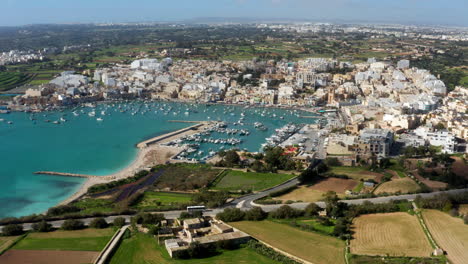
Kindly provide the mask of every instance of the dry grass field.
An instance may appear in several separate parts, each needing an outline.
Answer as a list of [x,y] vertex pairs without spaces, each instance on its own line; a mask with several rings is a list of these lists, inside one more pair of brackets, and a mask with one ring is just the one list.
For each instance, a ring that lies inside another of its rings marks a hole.
[[254,222],[245,221],[241,222],[229,223],[233,226],[267,243],[272,246],[310,262],[317,264],[327,264],[331,263],[336,264],[345,264],[344,251],[345,245],[343,241],[336,238],[298,229],[285,224],[282,224],[269,221],[260,221]]
[[440,211],[434,210],[423,210],[423,216],[429,230],[438,245],[447,252],[447,256],[450,261],[455,264],[466,264],[468,260],[468,226],[463,223],[462,219],[453,217]]
[[296,189],[286,194],[276,197],[272,198],[275,200],[279,200],[286,201],[290,200],[294,201],[298,201],[300,200],[304,202],[315,202],[319,201],[323,198],[323,194],[326,192],[315,190],[313,190],[305,186],[301,186]]
[[406,177],[407,178],[400,178],[389,181],[382,184],[376,189],[374,193],[376,194],[387,193],[398,193],[396,192],[404,193],[408,193],[415,192],[419,190],[420,190],[420,186],[410,178]]
[[339,197],[343,198],[346,190],[351,190],[358,185],[357,181],[350,179],[331,178],[327,178],[313,185],[309,186],[301,186],[291,192],[275,198],[283,201],[292,200],[296,201],[299,200],[306,202],[315,202],[323,199],[323,195],[328,191],[333,191],[337,193]]
[[6,249],[10,247],[19,237],[20,236],[0,236],[0,254]]
[[432,248],[424,233],[422,228],[419,223],[417,217],[404,213],[399,212],[397,213],[373,214],[360,216],[354,220],[353,226],[355,234],[350,244],[351,248],[351,253],[363,255],[378,255],[383,256],[387,255],[396,256],[404,256],[427,257],[432,253]]

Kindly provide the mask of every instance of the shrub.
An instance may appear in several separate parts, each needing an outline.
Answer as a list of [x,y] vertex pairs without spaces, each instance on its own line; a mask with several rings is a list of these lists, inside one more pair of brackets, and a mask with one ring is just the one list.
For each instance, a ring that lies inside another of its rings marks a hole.
[[287,205],[284,205],[282,206],[276,210],[269,213],[271,214],[269,214],[272,218],[281,219],[288,219],[295,218],[299,217],[303,215],[303,211],[295,209]]
[[73,219],[68,219],[64,221],[61,227],[64,230],[76,230],[83,229],[85,226],[83,222],[79,220]]
[[285,264],[298,264],[300,263],[266,246],[261,243],[254,240],[250,240],[247,244],[248,247],[252,249],[256,252],[271,259],[275,260],[278,262]]
[[48,223],[44,220],[38,223],[34,223],[32,226],[32,229],[37,232],[48,232],[52,231],[52,225]]
[[60,205],[62,206],[58,206],[50,208],[47,212],[47,215],[51,216],[55,216],[71,213],[79,212],[81,209],[76,206],[72,205]]
[[181,219],[198,218],[202,217],[203,216],[203,212],[201,211],[195,211],[193,212],[181,212],[179,218]]
[[463,220],[464,218],[464,223],[468,225],[468,214],[464,215],[464,216]]
[[114,226],[119,228],[123,227],[126,223],[126,222],[125,218],[122,217],[118,217],[114,219],[113,224]]
[[296,186],[290,186],[292,187],[287,187],[271,193],[270,194],[269,196],[272,197],[276,197],[289,193],[297,188]]
[[314,203],[310,203],[304,210],[304,215],[307,217],[317,216],[321,210],[321,209],[318,205]]
[[104,218],[100,217],[101,218],[96,218],[91,221],[89,225],[89,227],[98,229],[107,228],[108,226],[108,224]]
[[248,210],[245,214],[245,219],[251,221],[260,221],[265,219],[268,215],[267,213],[262,210],[262,208],[258,207],[253,207],[252,209]]
[[217,218],[225,222],[232,222],[241,221],[244,219],[245,215],[245,213],[238,208],[227,208],[222,212],[217,214],[216,217]]
[[19,224],[10,224],[5,226],[4,226],[2,231],[2,235],[5,236],[15,236],[23,234],[23,226]]
[[133,217],[132,217],[131,221],[136,224],[141,224],[146,225],[157,224],[161,221],[165,219],[164,215],[162,214],[141,213],[140,213]]

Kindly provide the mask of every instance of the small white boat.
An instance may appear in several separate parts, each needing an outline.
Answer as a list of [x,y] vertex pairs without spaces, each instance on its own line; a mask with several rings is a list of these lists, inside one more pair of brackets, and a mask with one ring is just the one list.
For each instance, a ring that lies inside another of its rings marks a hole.
[[103,120],[104,119],[100,118],[95,119],[100,122],[103,121]]

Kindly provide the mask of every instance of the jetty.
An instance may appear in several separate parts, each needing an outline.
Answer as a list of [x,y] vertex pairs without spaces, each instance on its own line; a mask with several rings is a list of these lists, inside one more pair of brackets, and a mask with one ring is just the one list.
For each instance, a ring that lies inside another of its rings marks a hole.
[[112,177],[107,176],[103,176],[87,175],[83,174],[65,173],[61,172],[45,171],[36,171],[38,172],[34,172],[34,174],[47,175],[59,176],[74,177],[85,178],[90,179],[94,178],[101,179],[112,179]]
[[150,145],[155,144],[173,137],[192,131],[197,131],[202,128],[208,125],[210,125],[210,122],[202,121],[180,121],[172,120],[169,122],[179,122],[192,123],[196,123],[198,124],[192,126],[175,131],[162,135],[146,140],[137,144],[137,147],[141,149],[148,147]]

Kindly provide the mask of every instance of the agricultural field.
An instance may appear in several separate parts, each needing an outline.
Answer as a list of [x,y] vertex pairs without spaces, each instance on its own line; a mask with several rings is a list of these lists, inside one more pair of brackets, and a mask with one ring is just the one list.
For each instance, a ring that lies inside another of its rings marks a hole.
[[261,255],[250,249],[241,247],[240,249],[228,251],[223,251],[219,254],[205,259],[193,259],[181,260],[171,259],[163,245],[158,245],[155,239],[147,234],[137,233],[128,238],[124,239],[112,257],[110,264],[130,263],[135,264],[234,264],[241,263],[248,264],[252,263],[259,264],[279,264],[279,263]]
[[457,175],[461,177],[463,176],[466,178],[468,178],[468,173],[467,175],[468,167],[468,166],[462,158],[453,156],[451,158],[455,160],[455,161],[452,165],[452,171]]
[[374,192],[375,194],[388,193],[396,193],[398,192],[403,194],[406,193],[413,193],[418,191],[421,189],[419,185],[414,181],[408,177],[403,178],[395,179],[384,183],[379,186]]
[[361,167],[351,167],[341,166],[339,167],[331,167],[329,172],[333,173],[338,174],[346,175],[352,179],[357,180],[366,180],[371,179],[375,180],[379,182],[381,177],[383,177],[383,175],[379,173],[373,172],[370,171],[365,168]]
[[14,72],[0,72],[0,91],[6,91],[28,83],[36,76],[34,74],[30,74]]
[[345,190],[352,190],[358,186],[358,182],[352,179],[346,179],[334,178],[330,177],[322,180],[310,186],[302,186],[288,193],[283,195],[275,198],[285,201],[286,200],[291,200],[296,201],[300,200],[306,202],[316,202],[323,199],[323,195],[328,191],[335,191],[340,198],[345,198]]
[[374,214],[364,215],[355,218],[353,225],[354,233],[353,238],[350,243],[351,254],[378,256],[402,256],[429,257],[432,251],[432,248],[416,216],[413,216],[407,213],[398,212],[396,213]]
[[234,170],[230,170],[223,173],[215,183],[213,183],[213,189],[218,190],[226,190],[230,191],[247,190],[257,191],[269,188],[275,186],[284,182],[296,176],[289,174],[268,173],[246,172],[238,171]]
[[163,208],[166,206],[170,207],[187,205],[191,203],[191,195],[183,193],[174,193],[158,192],[147,191],[143,195],[139,201],[133,206],[137,209],[152,209]]
[[5,264],[32,263],[60,264],[66,263],[69,264],[76,264],[93,263],[99,254],[99,252],[89,251],[67,251],[45,250],[17,250],[13,249],[8,251],[4,254],[0,256],[0,263]]
[[259,221],[257,222],[244,221],[229,223],[233,226],[243,231],[256,238],[265,242],[274,247],[310,262],[320,264],[337,263],[335,264],[345,263],[344,254],[345,245],[344,241],[338,239],[333,237],[298,229],[285,224],[278,223],[270,221]]
[[60,250],[69,251],[101,251],[108,242],[114,233],[114,229],[108,228],[106,229],[87,229],[72,231],[65,231],[59,230],[47,233],[30,233],[23,239],[16,244],[12,249],[23,250],[55,250],[62,251]]
[[11,246],[14,242],[20,238],[20,236],[0,236],[0,254],[5,250]]
[[162,174],[155,183],[156,188],[160,190],[181,191],[185,191],[197,189],[207,186],[211,182],[212,182],[221,171],[217,169],[212,169],[210,165],[194,164],[173,164],[165,167]]
[[431,257],[424,258],[418,257],[388,257],[372,256],[356,255],[352,255],[350,259],[350,264],[406,264],[410,263],[419,264],[446,264],[446,262],[443,258]]
[[443,250],[447,252],[447,256],[450,261],[455,264],[460,264],[465,263],[468,258],[468,225],[464,224],[462,219],[453,217],[440,211],[434,210],[424,210],[422,214],[428,229],[435,241]]

